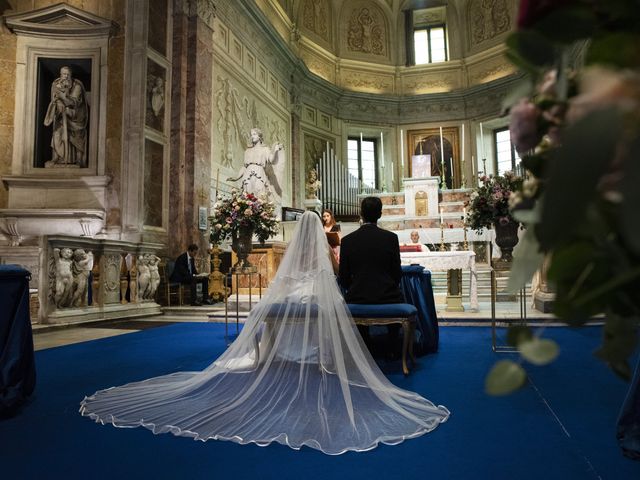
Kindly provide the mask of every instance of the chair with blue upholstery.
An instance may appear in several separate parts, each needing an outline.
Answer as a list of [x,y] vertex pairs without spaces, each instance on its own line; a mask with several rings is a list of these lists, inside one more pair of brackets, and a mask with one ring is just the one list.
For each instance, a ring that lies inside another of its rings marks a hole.
[[369,326],[378,325],[386,325],[398,323],[402,325],[403,330],[402,361],[403,373],[408,376],[409,372],[407,357],[411,358],[412,364],[415,364],[415,358],[413,352],[413,338],[416,325],[417,311],[416,307],[410,304],[402,303],[395,304],[347,304],[355,323],[359,325]]

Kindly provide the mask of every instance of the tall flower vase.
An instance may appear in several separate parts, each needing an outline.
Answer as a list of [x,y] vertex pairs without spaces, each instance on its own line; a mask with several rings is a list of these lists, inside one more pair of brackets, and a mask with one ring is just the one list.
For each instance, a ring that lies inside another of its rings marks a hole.
[[256,268],[249,262],[248,257],[252,250],[253,229],[240,229],[238,232],[233,234],[232,239],[232,249],[236,255],[238,260],[233,267],[234,272],[241,273],[248,273],[255,272]]
[[501,252],[500,262],[507,263],[511,262],[513,260],[512,253],[514,248],[518,242],[518,236],[519,222],[510,219],[509,221],[502,222],[498,220],[494,222],[495,234],[495,241]]

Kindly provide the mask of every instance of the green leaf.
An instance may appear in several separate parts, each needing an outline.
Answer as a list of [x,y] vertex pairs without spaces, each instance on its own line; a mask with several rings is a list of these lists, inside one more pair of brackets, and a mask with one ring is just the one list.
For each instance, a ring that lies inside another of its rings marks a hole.
[[637,68],[640,64],[640,50],[638,46],[640,43],[640,34],[620,32],[609,34],[599,38],[594,38],[590,46],[585,60],[587,64],[597,64],[608,65],[620,68]]
[[506,41],[508,48],[519,58],[523,60],[530,65],[536,67],[545,67],[553,65],[555,61],[555,46],[543,35],[533,30],[522,30],[510,34]]
[[620,206],[620,215],[618,219],[618,223],[621,234],[627,244],[636,254],[640,254],[640,216],[638,213],[638,207],[640,204],[640,160],[640,135],[631,144],[623,167],[624,173],[621,182],[620,188],[623,198],[622,204]]
[[485,392],[490,395],[506,395],[512,393],[523,385],[526,379],[526,373],[520,365],[510,360],[502,360],[495,363],[485,380]]
[[530,327],[523,325],[510,325],[507,331],[507,336],[506,340],[509,345],[516,347],[522,342],[530,341],[533,337],[533,333]]
[[511,89],[509,91],[505,97],[502,102],[502,111],[506,111],[524,97],[531,97],[534,87],[534,83],[531,77],[529,76],[520,81]]
[[513,265],[509,276],[508,289],[509,293],[517,293],[533,276],[536,271],[540,269],[545,255],[540,250],[539,245],[534,233],[533,229],[527,229],[513,252]]
[[542,220],[535,230],[543,250],[551,250],[558,242],[571,236],[576,225],[583,221],[585,210],[593,198],[596,185],[612,160],[618,137],[622,127],[622,119],[620,114],[615,108],[608,108],[588,114],[566,129],[562,146],[551,152],[548,181],[545,186],[545,195],[542,212]]
[[538,21],[533,28],[540,33],[551,40],[566,44],[570,44],[578,40],[590,37],[596,25],[596,18],[591,10],[583,7],[567,7],[563,8],[558,8]]
[[559,348],[556,342],[552,340],[535,337],[529,341],[523,342],[518,345],[521,356],[534,365],[544,365],[550,363],[556,359],[559,353]]
[[609,314],[603,330],[603,344],[595,353],[596,356],[609,364],[610,368],[618,375],[628,381],[631,377],[631,369],[628,362],[629,357],[632,355],[637,345],[637,337],[636,332],[638,325],[638,317],[624,317],[612,314]]
[[524,167],[532,173],[535,177],[539,178],[543,178],[545,168],[548,162],[548,158],[542,155],[536,154],[534,155],[528,155],[524,157],[521,161]]

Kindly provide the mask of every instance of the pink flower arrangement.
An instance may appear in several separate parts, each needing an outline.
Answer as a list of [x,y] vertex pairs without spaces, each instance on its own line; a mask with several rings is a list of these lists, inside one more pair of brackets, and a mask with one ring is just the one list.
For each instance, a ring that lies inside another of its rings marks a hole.
[[217,245],[226,239],[238,234],[242,231],[251,231],[258,237],[259,241],[263,243],[269,238],[278,233],[278,221],[274,214],[276,208],[272,202],[261,200],[252,194],[235,190],[231,191],[231,197],[226,199],[219,195],[213,209],[213,215],[211,219],[212,228],[210,238],[211,243]]

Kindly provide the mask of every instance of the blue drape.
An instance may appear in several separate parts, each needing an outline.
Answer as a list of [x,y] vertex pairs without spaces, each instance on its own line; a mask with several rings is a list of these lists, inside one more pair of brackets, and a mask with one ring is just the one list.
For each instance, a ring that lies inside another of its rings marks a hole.
[[439,335],[438,323],[431,281],[431,272],[425,271],[424,267],[416,265],[402,266],[402,275],[400,287],[405,297],[405,302],[415,306],[418,310],[417,335],[416,341],[414,349],[417,355],[423,355],[429,353],[434,353],[438,351]]
[[18,265],[0,265],[0,416],[11,414],[34,390],[36,376],[32,332],[29,313],[29,285],[30,273]]
[[618,419],[617,428],[617,438],[625,456],[638,460],[640,460],[640,354],[637,361],[633,378]]

